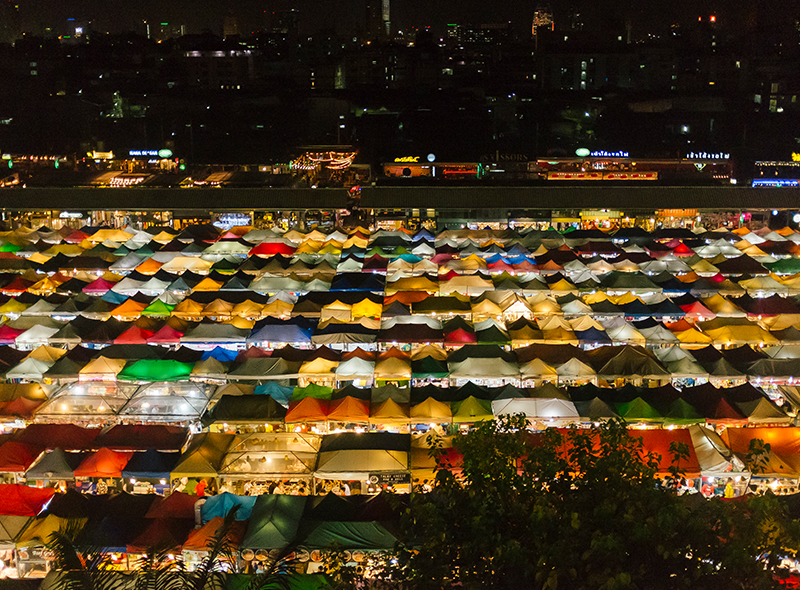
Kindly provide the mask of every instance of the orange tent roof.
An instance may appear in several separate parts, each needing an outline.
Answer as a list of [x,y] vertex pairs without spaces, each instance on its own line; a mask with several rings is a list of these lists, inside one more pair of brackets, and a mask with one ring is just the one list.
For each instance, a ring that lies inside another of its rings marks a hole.
[[164,263],[157,261],[152,258],[148,258],[136,267],[136,271],[140,272],[141,274],[150,275],[155,274],[161,267]]
[[[203,551],[207,551],[209,544],[215,537],[218,531],[222,526],[224,522],[224,517],[215,517],[200,528],[191,532],[183,546],[183,550]],[[248,523],[247,521],[235,521],[229,530],[226,540],[229,548],[233,550],[237,549],[241,544],[245,535]]]
[[306,397],[301,400],[291,402],[284,421],[287,423],[327,421],[328,417],[329,408],[328,405],[328,400],[324,400],[311,397]]
[[75,477],[121,477],[121,472],[124,468],[134,453],[130,452],[113,451],[105,447],[100,449],[85,459],[74,471]]
[[349,422],[368,422],[370,413],[369,403],[367,401],[358,399],[350,396],[341,399],[330,402],[330,410],[327,417],[328,421]]

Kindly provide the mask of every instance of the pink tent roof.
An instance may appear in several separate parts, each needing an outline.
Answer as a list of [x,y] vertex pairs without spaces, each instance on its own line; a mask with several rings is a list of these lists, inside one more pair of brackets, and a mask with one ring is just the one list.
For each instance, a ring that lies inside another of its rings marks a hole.
[[17,337],[21,334],[27,330],[19,330],[12,328],[7,325],[2,325],[0,328],[0,344],[14,344]]
[[83,288],[82,291],[87,294],[103,294],[109,291],[114,285],[114,283],[110,282],[105,279],[101,277],[90,283]]
[[146,340],[148,344],[157,343],[180,343],[183,334],[168,325],[167,324]]

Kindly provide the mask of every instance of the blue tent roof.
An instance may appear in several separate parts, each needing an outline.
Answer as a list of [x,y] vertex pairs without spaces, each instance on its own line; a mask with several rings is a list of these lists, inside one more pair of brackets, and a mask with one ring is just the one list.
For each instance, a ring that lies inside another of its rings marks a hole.
[[129,297],[125,295],[109,290],[100,297],[105,301],[113,304],[118,305],[126,301]]
[[230,350],[217,346],[211,350],[203,352],[200,360],[206,360],[210,358],[213,358],[221,362],[229,362],[233,361],[237,358],[238,352]]
[[383,291],[385,279],[384,275],[379,275],[372,273],[342,273],[335,276],[331,284],[330,291]]
[[256,325],[247,340],[248,343],[271,342],[293,343],[306,342],[310,342],[314,329],[314,325],[307,322],[300,322],[294,319],[287,320],[286,321],[271,318],[266,324]]
[[201,511],[202,523],[204,524],[216,517],[225,517],[233,507],[238,507],[236,514],[236,520],[248,520],[256,501],[257,496],[240,496],[225,492],[219,495],[211,497],[203,504]]
[[255,389],[254,394],[259,395],[268,395],[283,406],[288,407],[294,388],[281,385],[275,381],[270,381],[265,384],[259,385]]
[[122,478],[155,479],[169,479],[172,470],[180,457],[180,453],[161,452],[154,449],[150,449],[146,451],[134,453],[121,473]]
[[581,331],[575,331],[575,334],[579,341],[589,343],[610,343],[611,339],[605,331],[598,330],[597,328],[591,328]]

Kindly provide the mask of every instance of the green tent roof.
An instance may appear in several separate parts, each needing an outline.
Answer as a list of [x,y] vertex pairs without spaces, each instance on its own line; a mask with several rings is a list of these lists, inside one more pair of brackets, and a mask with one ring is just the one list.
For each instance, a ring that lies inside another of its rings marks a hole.
[[412,376],[415,378],[446,378],[449,374],[446,363],[442,361],[437,360],[429,356],[427,356],[419,360],[415,360],[411,362],[412,372]]
[[673,402],[665,413],[665,422],[671,424],[684,424],[703,423],[705,419],[694,407],[684,400],[680,398]]
[[311,382],[307,387],[295,387],[292,394],[291,401],[296,401],[301,400],[307,397],[311,397],[319,399],[331,399],[333,388],[322,386]]
[[137,381],[169,381],[188,380],[190,376],[194,363],[185,363],[173,360],[157,360],[144,359],[135,362],[125,367],[117,376],[118,380]]
[[647,421],[659,421],[663,420],[663,416],[654,408],[639,396],[630,402],[617,404],[617,410],[620,416],[628,422]]
[[146,316],[170,316],[175,306],[166,304],[165,302],[159,299],[157,299],[141,312],[141,315]]
[[266,494],[258,497],[252,511],[246,534],[242,543],[242,548],[267,550],[282,549],[295,540],[299,524],[305,508],[307,497],[276,494]]
[[494,418],[491,407],[491,401],[478,399],[472,395],[463,400],[451,403],[451,407],[453,411],[453,423],[469,423],[484,420],[491,420]]
[[351,550],[359,549],[366,550],[387,550],[393,548],[397,540],[389,531],[377,522],[333,522],[305,521],[301,528],[299,546],[311,549],[322,549],[337,546],[342,549]]

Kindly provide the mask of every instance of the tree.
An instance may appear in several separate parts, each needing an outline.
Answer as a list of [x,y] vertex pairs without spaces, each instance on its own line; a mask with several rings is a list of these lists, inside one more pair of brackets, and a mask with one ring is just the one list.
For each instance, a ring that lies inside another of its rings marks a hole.
[[[485,422],[455,442],[464,459],[459,477],[440,464],[433,493],[414,493],[404,519],[403,545],[398,548],[393,567],[381,567],[375,577],[381,580],[404,580],[396,585],[416,589],[479,588],[585,589],[768,588],[775,584],[775,572],[781,556],[797,554],[797,526],[789,520],[775,496],[750,497],[735,501],[707,500],[698,495],[677,496],[673,481],[658,478],[658,457],[644,451],[641,440],[630,434],[622,422],[612,421],[590,429],[548,430],[540,434],[527,431],[524,415]],[[675,448],[674,467],[688,449]],[[672,468],[672,478],[681,477],[678,469]],[[441,457],[434,439],[432,451]]]
[[[236,573],[235,548],[232,544],[232,531],[238,507],[233,507],[226,516],[223,523],[208,542],[206,555],[192,572],[187,570],[180,554],[173,554],[174,549],[154,547],[148,549],[135,565],[133,577],[127,576],[114,569],[110,558],[104,548],[87,546],[76,541],[81,535],[81,530],[77,523],[70,523],[65,530],[52,533],[47,545],[54,555],[53,569],[57,577],[52,587],[65,590],[224,590],[228,587],[226,573]],[[262,572],[251,576],[245,590],[289,590],[290,584],[286,575],[292,549],[286,547],[265,564]]]

